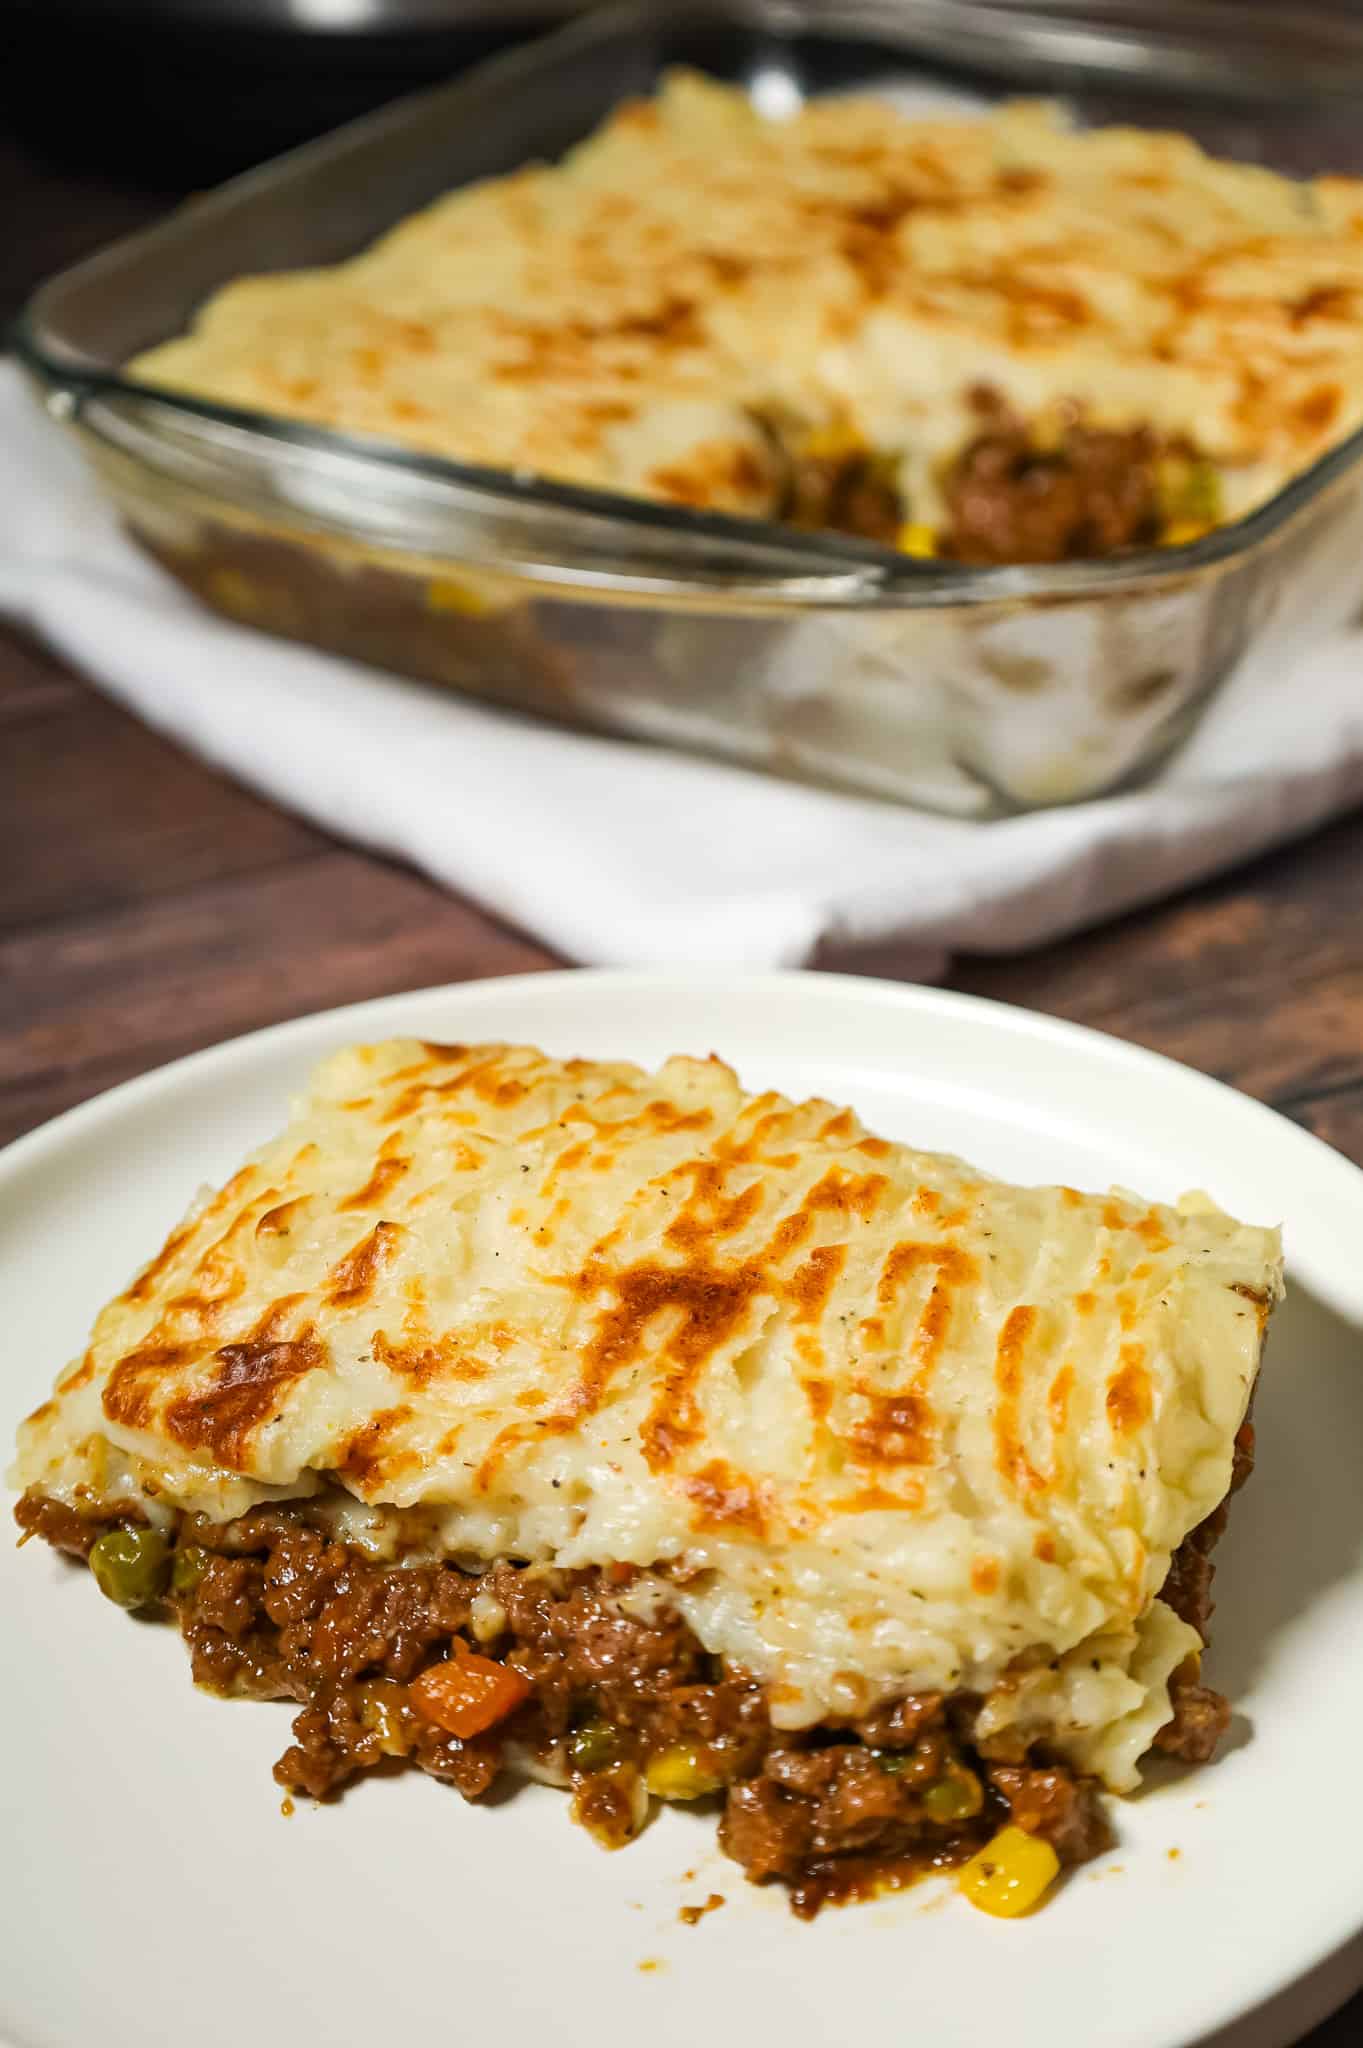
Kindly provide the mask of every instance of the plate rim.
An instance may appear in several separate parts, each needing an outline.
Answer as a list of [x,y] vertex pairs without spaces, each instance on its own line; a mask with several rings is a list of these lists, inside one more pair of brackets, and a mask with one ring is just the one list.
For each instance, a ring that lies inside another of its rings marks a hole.
[[[1292,1155],[1298,1170],[1323,1176],[1363,1219],[1363,1167],[1272,1107],[1176,1059],[1093,1027],[965,992],[874,977],[806,970],[565,968],[437,983],[321,1009],[242,1032],[160,1064],[71,1106],[0,1148],[0,1193],[122,1115],[154,1102],[166,1089],[230,1078],[260,1054],[286,1048],[354,1020],[361,1037],[419,1001],[494,1011],[529,991],[545,999],[589,983],[606,995],[707,995],[720,1000],[747,991],[812,1001],[899,1008],[931,1021],[976,1018],[1016,1037],[1056,1049],[1072,1048],[1161,1089],[1193,1090]],[[1179,2038],[1189,2048],[1249,2020],[1271,2001],[1312,1978],[1363,1937],[1363,1903],[1345,1904],[1342,1891],[1337,1913],[1316,1916],[1310,1947],[1298,1944],[1290,1960],[1277,1955],[1259,1971],[1247,1971],[1189,2013],[1194,2029]],[[1342,1275],[1318,1271],[1308,1245],[1305,1260],[1292,1259],[1310,1292],[1357,1327],[1363,1322],[1363,1293]],[[628,1044],[631,1020],[622,1012],[621,1038]]]

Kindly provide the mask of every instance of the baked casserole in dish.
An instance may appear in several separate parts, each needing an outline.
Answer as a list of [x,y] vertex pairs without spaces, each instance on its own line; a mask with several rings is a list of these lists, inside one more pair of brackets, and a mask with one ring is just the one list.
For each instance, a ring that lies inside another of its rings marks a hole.
[[679,20],[650,7],[609,11],[255,173],[58,279],[29,308],[19,347],[53,405],[71,419],[138,537],[207,603],[243,621],[552,717],[974,815],[1088,797],[1153,769],[1236,666],[1273,669],[1363,595],[1358,429],[1363,413],[1363,181],[1293,177],[1215,153],[1218,138],[1272,156],[1268,116],[1215,117],[1164,98],[1109,122],[1099,95],[1065,106],[962,91],[891,40],[835,35],[825,11],[705,6]]
[[297,1718],[274,1775],[286,1789],[323,1796],[369,1770],[416,1766],[476,1799],[516,1769],[571,1789],[575,1815],[609,1848],[635,1836],[655,1801],[712,1801],[723,1846],[753,1880],[786,1885],[798,1911],[954,1866],[974,1903],[1005,1917],[1033,1905],[1060,1871],[1109,1845],[1103,1790],[1134,1791],[1147,1751],[1209,1759],[1230,1709],[1201,1679],[1215,1542],[1253,1454],[1250,1404],[1283,1264],[1277,1231],[1240,1224],[1198,1196],[1173,1205],[995,1180],[955,1158],[881,1140],[833,1102],[748,1094],[719,1059],[672,1058],[658,1072],[506,1046],[407,1041],[358,1046],[325,1062],[284,1130],[197,1205],[97,1319],[87,1347],[19,1432],[20,1527],[85,1560],[106,1595],[179,1624],[199,1683],[230,1697],[290,1699]]
[[1299,181],[1209,157],[1185,135],[1071,127],[1054,106],[1009,102],[990,116],[913,117],[867,95],[816,100],[783,117],[762,114],[739,90],[676,70],[653,98],[628,101],[561,163],[528,167],[444,197],[341,266],[238,280],[210,299],[189,332],[133,359],[134,378],[197,398],[401,443],[421,452],[726,513],[851,533],[914,553],[980,563],[1044,562],[1191,539],[1258,506],[1363,420],[1363,179]]

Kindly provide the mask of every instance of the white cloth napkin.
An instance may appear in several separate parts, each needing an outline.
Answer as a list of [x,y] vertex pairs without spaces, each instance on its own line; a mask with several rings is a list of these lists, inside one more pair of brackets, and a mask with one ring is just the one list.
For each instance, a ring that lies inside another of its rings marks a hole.
[[0,611],[22,621],[131,710],[225,770],[332,831],[407,860],[578,961],[603,964],[796,965],[821,944],[917,939],[926,948],[1013,951],[1086,925],[1238,861],[1363,799],[1363,631],[1336,634],[1283,677],[1230,686],[1190,744],[1152,787],[1060,810],[987,823],[940,817],[795,785],[655,749],[546,728],[212,618],[125,538],[78,455],[39,410],[12,365],[0,365]]

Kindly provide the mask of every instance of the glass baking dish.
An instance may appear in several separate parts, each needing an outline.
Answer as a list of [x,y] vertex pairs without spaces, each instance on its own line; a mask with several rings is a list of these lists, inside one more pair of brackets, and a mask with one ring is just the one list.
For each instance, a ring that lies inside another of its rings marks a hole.
[[[775,5],[610,8],[248,174],[55,278],[33,298],[18,328],[17,349],[53,412],[69,424],[137,539],[206,604],[238,620],[527,712],[964,815],[992,815],[1086,798],[1148,775],[1176,747],[1237,664],[1282,668],[1301,644],[1356,611],[1363,596],[1363,434],[1343,443],[1250,517],[1187,545],[1056,566],[977,569],[908,558],[868,543],[689,511],[489,470],[136,387],[117,373],[129,355],[181,329],[203,297],[237,274],[338,261],[450,187],[564,151],[677,62],[741,83],[765,111],[791,106],[813,92],[865,88],[1003,95],[1042,76],[1072,99],[1079,117],[1185,127],[1215,150],[1294,171],[1363,169],[1359,114],[1363,39],[1285,63],[1281,20],[1235,8],[1235,44],[1209,66],[1191,28],[1222,6],[1168,4],[1132,36],[1133,0],[1075,28],[1076,9],[922,0],[849,8],[786,0]],[[1314,95],[1309,118],[1269,96],[1282,75]]]

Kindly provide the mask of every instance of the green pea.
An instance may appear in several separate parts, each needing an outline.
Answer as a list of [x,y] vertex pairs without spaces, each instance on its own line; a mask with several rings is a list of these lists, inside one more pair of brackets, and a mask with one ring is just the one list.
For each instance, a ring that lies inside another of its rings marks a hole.
[[171,1576],[171,1591],[177,1595],[189,1595],[197,1589],[209,1562],[209,1553],[198,1545],[186,1545],[177,1549],[174,1554]]
[[608,1722],[598,1720],[586,1723],[571,1733],[567,1742],[567,1755],[570,1766],[577,1771],[591,1772],[603,1769],[616,1760],[618,1749],[616,1732]]
[[1220,474],[1215,465],[1205,459],[1168,455],[1157,466],[1157,488],[1163,520],[1168,527],[1191,526],[1211,527],[1222,517],[1223,497]]
[[154,1601],[164,1593],[171,1578],[170,1546],[164,1533],[148,1528],[110,1530],[96,1540],[89,1554],[89,1566],[102,1593],[124,1609],[134,1609]]
[[912,1752],[906,1751],[875,1750],[871,1752],[881,1771],[893,1776],[903,1775],[910,1767],[913,1760]]
[[929,1785],[923,1794],[923,1807],[931,1819],[941,1822],[950,1822],[972,1818],[982,1810],[983,1794],[979,1781],[972,1773],[964,1772],[942,1778]]

